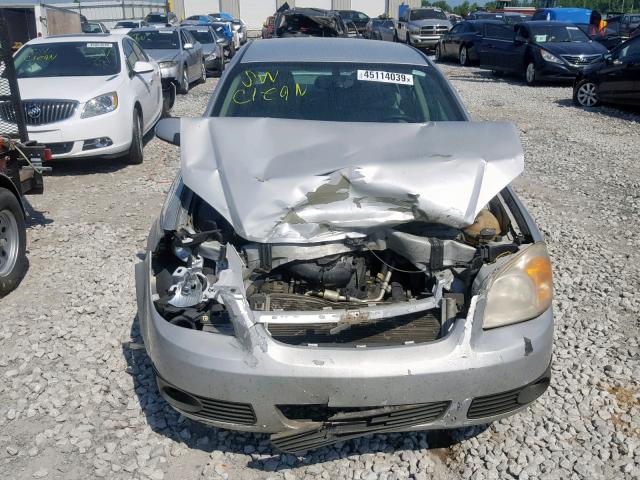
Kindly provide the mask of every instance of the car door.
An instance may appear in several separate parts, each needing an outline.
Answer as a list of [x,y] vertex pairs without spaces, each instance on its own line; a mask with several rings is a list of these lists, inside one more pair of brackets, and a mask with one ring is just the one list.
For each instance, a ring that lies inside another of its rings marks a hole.
[[640,103],[640,37],[636,37],[622,45],[613,51],[609,63],[599,71],[599,81],[598,94],[603,101],[609,101],[619,103]]
[[[184,61],[187,66],[187,74],[189,81],[195,80],[196,75],[195,70],[197,65],[196,65],[193,45],[190,40],[187,36],[187,32],[183,30],[179,30],[182,50]],[[190,45],[190,49],[185,47]]]
[[123,38],[122,43],[123,53],[125,57],[125,61],[128,74],[129,83],[128,87],[124,90],[127,94],[135,97],[128,102],[121,102],[124,104],[130,103],[132,106],[137,101],[141,104],[144,125],[143,130],[147,131],[146,125],[149,120],[148,113],[152,110],[151,105],[151,92],[155,81],[152,73],[137,74],[132,70],[139,59],[133,48],[133,41],[128,38]]
[[498,67],[497,63],[497,57],[495,53],[496,47],[498,40],[496,37],[496,25],[487,23],[481,25],[482,31],[482,39],[477,48],[478,57],[481,67],[490,69],[494,69]]
[[443,39],[442,44],[445,56],[451,55],[456,56],[459,50],[461,42],[461,34],[464,30],[464,24],[455,24],[449,32],[443,35]]
[[163,100],[162,96],[161,75],[158,65],[150,59],[141,47],[133,40],[129,40],[136,55],[139,61],[147,62],[151,64],[154,68],[153,72],[141,74],[143,80],[148,81],[149,90],[146,102],[142,103],[143,109],[143,117],[145,132],[158,118],[162,111]]
[[184,32],[189,42],[193,47],[192,52],[191,52],[194,58],[194,74],[196,78],[200,78],[202,71],[202,64],[204,60],[203,49],[202,44],[196,40],[196,38],[189,31],[185,30]]

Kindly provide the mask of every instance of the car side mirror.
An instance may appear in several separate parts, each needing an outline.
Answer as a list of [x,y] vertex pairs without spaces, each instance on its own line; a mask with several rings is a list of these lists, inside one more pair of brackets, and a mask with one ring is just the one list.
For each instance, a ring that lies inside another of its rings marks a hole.
[[606,63],[609,64],[613,63],[613,55],[610,53],[605,53],[604,55],[603,53],[603,58]]
[[180,146],[180,138],[181,118],[164,118],[157,122],[155,129],[155,135],[162,140],[173,145]]
[[184,49],[187,50],[193,49],[193,47],[194,47],[192,43],[185,43],[183,46]]
[[153,72],[155,70],[154,69],[151,63],[143,61],[137,61],[134,66],[133,68],[133,72],[137,74],[141,74]]

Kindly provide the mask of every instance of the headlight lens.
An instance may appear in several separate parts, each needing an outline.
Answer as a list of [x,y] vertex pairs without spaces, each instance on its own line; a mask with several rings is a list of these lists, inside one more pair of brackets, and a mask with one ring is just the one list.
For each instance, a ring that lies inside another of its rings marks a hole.
[[488,329],[516,323],[531,319],[543,313],[551,305],[553,293],[551,264],[544,242],[538,242],[518,254],[510,261],[491,276],[486,287],[487,297],[484,311],[483,328]]
[[159,62],[159,67],[162,68],[169,68],[176,67],[178,64],[178,62],[174,61],[165,61],[163,62]]
[[543,59],[547,62],[560,64],[564,63],[559,58],[545,50],[541,50],[540,52]]
[[209,53],[206,58],[209,59],[215,59],[217,58],[217,54],[214,50],[214,52]]
[[118,105],[118,97],[116,92],[112,92],[98,96],[88,101],[85,105],[80,118],[87,118],[108,113],[115,110]]

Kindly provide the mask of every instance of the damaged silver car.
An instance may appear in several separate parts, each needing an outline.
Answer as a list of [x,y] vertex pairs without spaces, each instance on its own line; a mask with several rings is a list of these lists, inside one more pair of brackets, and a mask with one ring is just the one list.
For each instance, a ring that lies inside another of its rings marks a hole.
[[300,452],[371,433],[452,428],[491,422],[524,409],[549,386],[553,331],[551,264],[540,232],[508,184],[523,171],[524,159],[516,129],[508,123],[471,122],[452,87],[423,53],[403,45],[342,39],[280,39],[251,43],[230,63],[202,118],[163,119],[155,131],[160,138],[181,147],[181,170],[150,233],[145,259],[135,267],[140,328],[163,398],[185,416],[222,428],[271,433],[273,443],[284,452]]

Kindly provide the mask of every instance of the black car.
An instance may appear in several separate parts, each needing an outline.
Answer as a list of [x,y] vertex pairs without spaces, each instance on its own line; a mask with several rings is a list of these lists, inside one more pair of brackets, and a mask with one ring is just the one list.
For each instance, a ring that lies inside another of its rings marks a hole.
[[604,54],[599,61],[589,66],[579,73],[574,83],[573,96],[574,103],[579,106],[588,107],[594,107],[601,103],[614,103],[630,105],[640,105],[640,37],[635,37],[620,45],[609,53]]
[[353,10],[337,10],[337,12],[340,16],[345,22],[352,22],[356,27],[359,34],[363,34],[368,23],[370,19],[370,17],[362,12],[357,11]]
[[274,24],[274,37],[278,38],[283,37],[349,37],[348,28],[344,21],[337,12],[313,8],[292,8],[278,12]]
[[491,25],[477,49],[481,67],[490,69],[496,72],[523,75],[527,84],[532,85],[541,80],[572,81],[586,66],[599,61],[607,49],[599,43],[593,41],[579,28],[573,24],[553,21],[527,21],[514,26],[506,25]]
[[491,25],[504,26],[503,21],[493,20],[469,20],[454,25],[451,30],[442,36],[439,43],[436,47],[436,60],[451,58],[457,59],[461,65],[466,66],[472,63],[477,63],[479,59],[477,51],[477,47],[487,33],[492,34]]

